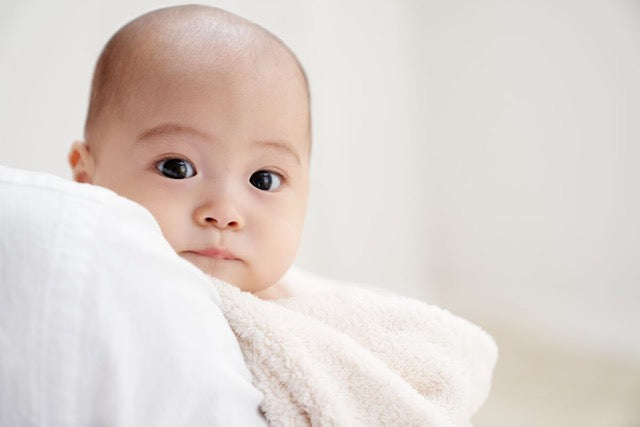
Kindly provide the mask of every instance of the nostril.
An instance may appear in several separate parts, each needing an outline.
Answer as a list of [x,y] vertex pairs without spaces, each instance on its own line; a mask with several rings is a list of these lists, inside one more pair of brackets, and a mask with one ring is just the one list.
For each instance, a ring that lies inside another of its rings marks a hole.
[[215,225],[216,227],[220,227],[224,228],[228,227],[234,229],[236,229],[240,227],[240,223],[236,220],[232,220],[227,222],[223,221],[220,221],[214,217],[210,216],[206,216],[201,218],[201,224]]

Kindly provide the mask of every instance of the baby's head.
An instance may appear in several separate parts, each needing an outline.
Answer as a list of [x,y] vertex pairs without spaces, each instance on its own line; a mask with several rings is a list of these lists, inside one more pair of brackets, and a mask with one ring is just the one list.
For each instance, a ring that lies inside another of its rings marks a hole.
[[207,273],[253,292],[265,289],[280,279],[293,262],[299,242],[307,203],[310,150],[310,121],[308,88],[304,72],[292,52],[274,36],[258,26],[232,14],[206,6],[182,6],[150,12],[127,24],[107,44],[96,66],[85,132],[85,141],[74,144],[69,158],[77,181],[104,186],[143,205],[154,215],[167,239],[178,253]]

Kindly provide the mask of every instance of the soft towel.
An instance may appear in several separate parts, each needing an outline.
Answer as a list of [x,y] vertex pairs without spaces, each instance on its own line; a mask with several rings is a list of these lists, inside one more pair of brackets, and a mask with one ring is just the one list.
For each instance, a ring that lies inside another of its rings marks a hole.
[[497,356],[497,348],[492,338],[478,327],[444,310],[410,298],[386,295],[355,287],[340,288],[322,292],[274,300],[262,300],[229,284],[215,280],[221,299],[221,308],[237,338],[256,385],[265,395],[261,407],[270,425],[279,426],[359,426],[465,426],[470,425],[470,418],[485,401],[490,387],[492,372]]

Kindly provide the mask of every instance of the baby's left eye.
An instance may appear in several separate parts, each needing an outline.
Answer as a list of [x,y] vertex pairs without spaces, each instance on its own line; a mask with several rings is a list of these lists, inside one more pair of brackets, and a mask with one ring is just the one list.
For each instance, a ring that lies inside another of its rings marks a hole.
[[281,176],[276,173],[262,170],[256,172],[252,174],[249,180],[252,185],[257,188],[263,191],[275,191],[281,186],[282,182]]

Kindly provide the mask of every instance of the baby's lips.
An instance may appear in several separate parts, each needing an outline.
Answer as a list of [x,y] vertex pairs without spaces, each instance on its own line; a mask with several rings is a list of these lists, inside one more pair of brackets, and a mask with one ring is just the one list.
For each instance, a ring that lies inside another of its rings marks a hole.
[[239,259],[231,252],[227,250],[219,248],[204,248],[206,249],[191,251],[192,252],[199,255],[216,259],[235,260]]

